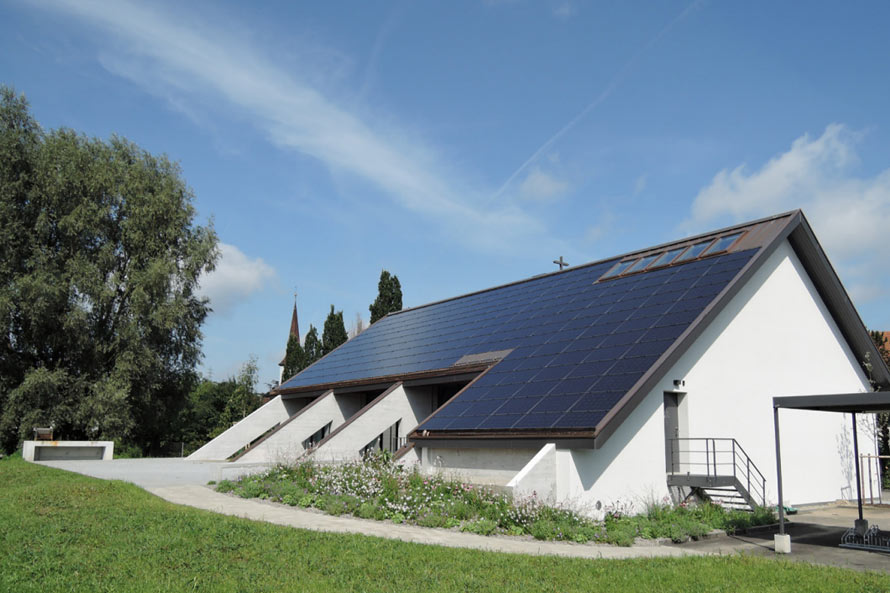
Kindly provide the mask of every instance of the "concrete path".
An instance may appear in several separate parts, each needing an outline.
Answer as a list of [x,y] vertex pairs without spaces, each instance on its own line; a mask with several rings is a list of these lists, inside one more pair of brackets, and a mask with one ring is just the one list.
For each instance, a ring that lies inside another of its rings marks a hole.
[[576,544],[560,542],[542,542],[529,538],[484,536],[443,529],[435,529],[341,516],[337,517],[279,504],[218,493],[209,487],[189,485],[154,488],[147,489],[152,493],[171,502],[229,515],[309,530],[342,533],[354,533],[415,543],[533,555],[550,555],[589,558],[626,558],[701,555],[710,552],[699,550],[690,550],[677,546],[655,544],[620,547],[601,544]]

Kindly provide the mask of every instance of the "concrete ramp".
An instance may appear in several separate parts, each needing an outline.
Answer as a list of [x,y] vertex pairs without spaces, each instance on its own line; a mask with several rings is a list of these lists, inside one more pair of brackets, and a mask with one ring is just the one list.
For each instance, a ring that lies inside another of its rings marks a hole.
[[[307,447],[315,444],[347,421],[360,408],[353,403],[353,399],[343,396],[338,396],[332,391],[328,391],[298,412],[261,441],[255,444],[238,459],[239,462],[250,463],[286,463],[294,461],[305,454]],[[317,441],[306,443],[313,435],[317,435]]]
[[187,459],[198,461],[225,460],[261,436],[270,429],[285,421],[305,406],[305,402],[301,400],[283,400],[281,396],[277,396],[253,412],[187,457]]
[[384,443],[383,448],[395,452],[406,436],[431,414],[434,406],[433,397],[429,387],[406,387],[401,383],[396,383],[368,404],[319,443],[312,453],[313,457],[320,461],[341,461],[359,458],[363,449],[385,434],[392,434],[394,443]]

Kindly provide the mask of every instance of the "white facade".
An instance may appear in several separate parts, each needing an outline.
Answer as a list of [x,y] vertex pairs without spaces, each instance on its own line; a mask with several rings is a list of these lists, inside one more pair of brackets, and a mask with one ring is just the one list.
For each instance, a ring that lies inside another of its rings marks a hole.
[[[558,449],[548,444],[536,458],[526,452],[528,462],[511,484],[517,493],[542,492],[595,514],[614,504],[642,511],[647,502],[659,502],[668,496],[665,461],[664,393],[674,389],[674,379],[686,381],[679,408],[680,437],[735,437],[767,479],[767,501],[777,501],[772,398],[776,396],[870,391],[870,384],[789,243],[782,243],[673,367],[599,449]],[[854,498],[856,493],[850,415],[819,412],[781,411],[783,470],[786,505]],[[448,469],[473,477],[481,467],[513,469],[519,451],[502,449],[450,450],[435,449],[421,456],[426,466],[433,455],[447,461]],[[860,449],[874,451],[874,432],[859,429]],[[461,468],[461,456],[469,460]]]

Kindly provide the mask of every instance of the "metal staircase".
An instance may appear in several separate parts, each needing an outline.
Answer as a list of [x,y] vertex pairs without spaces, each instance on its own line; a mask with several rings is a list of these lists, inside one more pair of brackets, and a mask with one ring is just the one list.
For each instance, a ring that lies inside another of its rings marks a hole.
[[683,499],[695,495],[730,508],[749,510],[766,505],[766,480],[736,439],[703,437],[699,438],[676,438],[668,440],[668,460],[667,482],[669,487],[683,494]]

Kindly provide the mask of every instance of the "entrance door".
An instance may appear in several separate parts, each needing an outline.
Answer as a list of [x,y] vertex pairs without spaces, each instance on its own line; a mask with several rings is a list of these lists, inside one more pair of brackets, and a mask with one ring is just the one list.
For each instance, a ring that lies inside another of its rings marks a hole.
[[680,394],[664,392],[664,399],[665,456],[666,466],[666,472],[672,473],[679,470],[679,443],[676,439],[680,438],[679,417],[679,400]]

